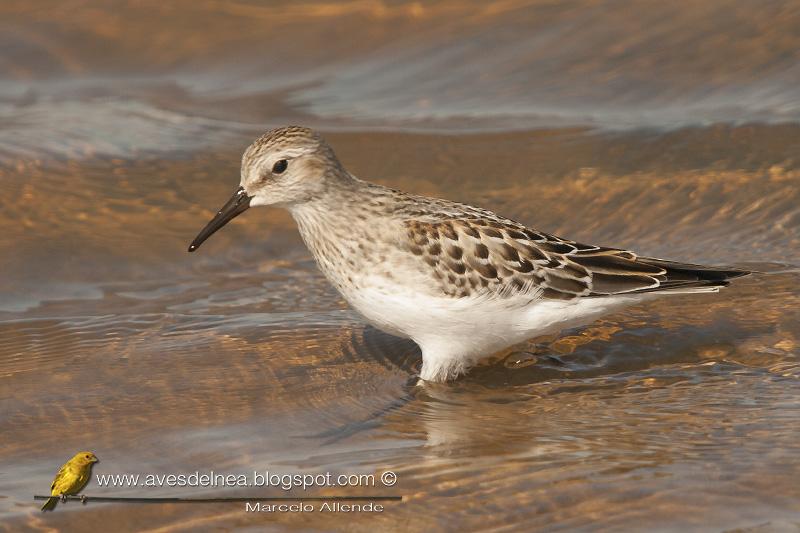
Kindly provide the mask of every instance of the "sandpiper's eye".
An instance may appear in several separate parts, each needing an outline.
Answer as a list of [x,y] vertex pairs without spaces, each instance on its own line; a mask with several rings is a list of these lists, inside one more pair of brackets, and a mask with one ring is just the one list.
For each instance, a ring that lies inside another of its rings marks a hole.
[[282,159],[275,162],[272,169],[273,173],[279,174],[284,172],[287,168],[288,164],[287,160],[283,159]]

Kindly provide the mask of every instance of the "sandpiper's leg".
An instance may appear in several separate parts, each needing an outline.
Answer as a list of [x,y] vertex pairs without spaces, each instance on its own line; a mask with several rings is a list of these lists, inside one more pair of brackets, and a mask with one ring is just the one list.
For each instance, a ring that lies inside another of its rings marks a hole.
[[61,502],[64,503],[66,503],[67,499],[67,495],[65,493],[61,493],[59,497]]

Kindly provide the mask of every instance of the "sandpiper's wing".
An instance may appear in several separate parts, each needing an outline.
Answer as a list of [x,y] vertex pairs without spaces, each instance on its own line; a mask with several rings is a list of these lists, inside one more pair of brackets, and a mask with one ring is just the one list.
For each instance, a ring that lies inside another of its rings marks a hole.
[[693,292],[715,290],[727,284],[727,279],[747,274],[745,271],[708,267],[639,256],[626,250],[583,244],[529,229],[522,225],[481,210],[482,217],[470,212],[467,216],[437,220],[410,220],[405,223],[408,237],[408,251],[421,258],[430,268],[432,275],[438,282],[444,294],[457,297],[526,294],[549,300],[570,300],[581,297],[594,297],[662,291]]

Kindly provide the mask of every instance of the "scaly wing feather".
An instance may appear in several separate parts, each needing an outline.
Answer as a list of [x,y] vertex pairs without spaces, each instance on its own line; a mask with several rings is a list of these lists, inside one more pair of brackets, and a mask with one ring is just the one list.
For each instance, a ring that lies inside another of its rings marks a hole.
[[583,244],[533,230],[510,220],[500,218],[488,212],[481,212],[486,215],[442,220],[410,220],[406,222],[410,253],[418,256],[427,264],[445,295],[453,297],[510,295],[516,293],[551,300],[570,300],[581,297],[595,297],[663,291],[684,291],[713,290],[727,284],[726,280],[748,272],[679,263],[648,257],[639,257],[631,251]]

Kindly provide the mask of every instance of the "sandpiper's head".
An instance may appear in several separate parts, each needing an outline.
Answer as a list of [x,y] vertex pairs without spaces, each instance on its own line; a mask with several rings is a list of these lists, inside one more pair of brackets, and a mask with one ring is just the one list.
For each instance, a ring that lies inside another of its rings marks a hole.
[[332,150],[319,134],[308,128],[296,126],[290,126],[269,131],[253,142],[243,154],[241,168],[241,186],[250,198],[250,206],[277,205],[286,207],[291,205],[308,201],[323,193],[327,185],[327,179],[330,170],[339,168],[339,164]]
[[310,201],[322,195],[330,184],[330,180],[340,176],[343,172],[335,154],[319,134],[308,128],[296,126],[288,126],[269,131],[254,141],[245,151],[242,158],[240,187],[199,234],[188,248],[190,252],[194,251],[209,237],[228,222],[250,207],[274,205],[288,207]]

